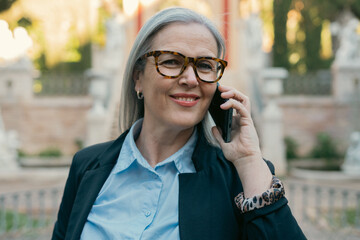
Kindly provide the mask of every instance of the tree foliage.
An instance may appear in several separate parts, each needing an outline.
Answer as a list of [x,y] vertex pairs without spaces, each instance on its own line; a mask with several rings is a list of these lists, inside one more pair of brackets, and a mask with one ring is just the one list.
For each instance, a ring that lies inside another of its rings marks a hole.
[[288,53],[288,48],[286,36],[286,32],[287,14],[290,8],[292,0],[275,0],[273,10],[274,8],[274,38],[273,55],[274,59],[273,64],[276,67],[282,67],[289,68]]
[[[75,11],[77,5],[80,5],[79,0],[75,5],[70,4],[59,4],[62,8],[61,12],[68,12],[71,20],[53,17],[59,21],[67,21],[66,28],[59,28],[59,35],[63,39],[56,44],[58,48],[51,47],[49,35],[52,34],[53,38],[57,38],[55,31],[49,31],[50,27],[46,27],[44,22],[53,22],[51,14],[38,17],[39,8],[47,9],[41,4],[44,3],[48,7],[56,4],[56,1],[48,1],[46,0],[36,1],[31,6],[30,3],[25,4],[25,1],[9,0],[0,0],[0,18],[6,21],[9,26],[9,30],[13,31],[17,27],[24,27],[33,41],[33,47],[29,56],[33,61],[35,68],[43,72],[48,71],[65,72],[76,71],[76,72],[85,70],[91,67],[91,46],[92,34],[97,35],[97,31],[93,32],[93,26],[87,26],[85,30],[81,30],[82,28],[78,22],[80,22],[76,12],[69,7],[71,5]],[[67,6],[69,9],[63,9]]]
[[319,132],[317,136],[316,144],[312,150],[310,154],[310,157],[317,158],[321,158],[325,159],[329,161],[343,157],[342,155],[337,148],[337,146],[335,142],[331,137],[331,136],[326,133],[322,132]]
[[305,53],[301,54],[303,58],[300,62],[304,63],[308,71],[313,71],[324,68],[328,68],[330,65],[331,59],[324,59],[320,56],[322,24],[327,20],[332,22],[336,20],[344,9],[349,9],[360,19],[360,1],[356,0],[334,0],[330,1],[326,0],[274,0],[274,37],[273,58],[274,66],[280,67],[284,67],[290,70],[294,68],[289,61],[289,57],[291,50],[286,38],[286,25],[288,12],[295,7],[298,2],[302,3],[303,7],[300,12],[303,20],[300,23],[300,31],[304,32],[305,36],[305,40],[301,43],[297,42],[293,48],[297,48],[299,52],[299,44]]
[[0,0],[0,13],[9,9],[16,0]]

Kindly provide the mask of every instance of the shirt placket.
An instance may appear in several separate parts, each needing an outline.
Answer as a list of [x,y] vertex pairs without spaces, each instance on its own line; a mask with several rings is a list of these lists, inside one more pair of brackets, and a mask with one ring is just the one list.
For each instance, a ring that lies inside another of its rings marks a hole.
[[159,206],[158,205],[160,196],[163,186],[161,179],[157,173],[152,171],[151,172],[148,168],[148,180],[144,185],[144,193],[142,197],[143,205],[142,211],[142,215],[141,217],[145,223],[144,230],[150,226],[153,221]]

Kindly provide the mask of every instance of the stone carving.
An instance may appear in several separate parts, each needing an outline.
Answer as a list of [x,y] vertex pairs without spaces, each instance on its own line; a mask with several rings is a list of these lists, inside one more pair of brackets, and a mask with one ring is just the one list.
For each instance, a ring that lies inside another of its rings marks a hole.
[[127,41],[127,22],[124,16],[116,11],[114,11],[112,17],[108,19],[105,25],[106,29],[106,43],[103,49],[97,49],[93,55],[93,61],[92,68],[85,73],[88,78],[91,79],[90,90],[90,94],[94,100],[92,109],[89,112],[87,118],[87,134],[85,144],[86,146],[108,140],[109,131],[111,131],[112,117],[115,113],[116,105],[119,98],[118,94],[118,90],[121,85],[125,60]]
[[262,38],[263,40],[262,31],[263,24],[258,14],[252,13],[246,21],[246,34],[245,34],[248,56],[247,55],[247,60],[249,68],[254,68],[258,69],[263,67],[264,58],[264,54],[262,50]]
[[105,66],[109,69],[113,70],[119,68],[123,61],[126,41],[126,35],[124,21],[121,15],[116,15],[109,19],[106,23],[106,35],[105,58]]
[[335,60],[332,65],[333,81],[333,94],[336,100],[342,102],[349,102],[353,101],[353,96],[359,95],[360,87],[358,81],[360,78],[360,35],[358,31],[359,26],[359,21],[349,9],[345,9],[338,18],[337,21],[331,24],[331,31],[334,36]]
[[104,115],[105,113],[107,104],[109,99],[108,100],[109,90],[109,78],[105,73],[94,71],[96,70],[90,69],[85,72],[85,76],[89,79],[91,80],[89,90],[90,95],[93,97],[94,101],[93,106],[91,110],[92,113],[98,115]]
[[17,135],[15,131],[12,131],[6,132],[5,129],[2,119],[1,114],[1,109],[0,112],[0,170],[17,169],[17,162],[16,162],[18,154],[17,153],[17,149],[19,145]]
[[338,44],[338,48],[335,55],[335,60],[338,62],[346,62],[351,61],[355,59],[360,59],[360,34],[358,34],[357,30],[359,26],[359,21],[349,10],[345,10],[342,15],[341,19],[339,21],[332,23],[331,30],[333,34],[337,37]]
[[360,132],[353,132],[350,137],[350,145],[346,153],[344,165],[343,163],[342,168],[345,173],[352,174],[360,175]]

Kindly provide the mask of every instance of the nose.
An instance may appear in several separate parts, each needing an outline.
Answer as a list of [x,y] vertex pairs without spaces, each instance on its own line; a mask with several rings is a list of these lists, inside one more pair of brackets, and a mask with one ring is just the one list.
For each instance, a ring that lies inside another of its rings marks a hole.
[[195,87],[199,85],[199,83],[196,76],[195,71],[193,64],[189,64],[184,71],[180,77],[179,82],[179,84],[183,85],[187,85],[190,87]]

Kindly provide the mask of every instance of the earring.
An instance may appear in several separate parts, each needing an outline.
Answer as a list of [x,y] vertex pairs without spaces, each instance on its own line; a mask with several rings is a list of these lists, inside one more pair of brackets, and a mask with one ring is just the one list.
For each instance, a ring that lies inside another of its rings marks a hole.
[[139,91],[135,92],[137,93],[137,98],[140,100],[144,98],[143,94],[141,94],[143,93]]

